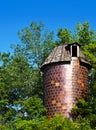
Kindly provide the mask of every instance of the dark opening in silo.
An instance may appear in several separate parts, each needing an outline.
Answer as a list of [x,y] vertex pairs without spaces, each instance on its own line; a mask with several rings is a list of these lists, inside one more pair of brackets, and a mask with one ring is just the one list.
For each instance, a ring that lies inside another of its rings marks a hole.
[[72,57],[77,57],[77,46],[72,46]]

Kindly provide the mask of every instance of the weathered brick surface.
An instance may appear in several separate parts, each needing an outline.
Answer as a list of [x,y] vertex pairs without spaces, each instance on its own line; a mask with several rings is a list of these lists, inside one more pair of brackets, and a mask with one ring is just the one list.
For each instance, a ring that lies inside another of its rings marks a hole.
[[46,113],[48,117],[53,117],[56,113],[60,114],[64,114],[62,115],[65,116],[69,117],[70,115],[71,109],[72,107],[76,102],[78,98],[85,98],[86,95],[88,91],[88,70],[86,66],[81,66],[78,58],[75,59],[71,59],[73,60],[68,64],[63,64],[65,63],[60,64],[56,63],[47,65],[44,69],[43,71],[44,73],[44,102],[45,106],[47,109],[47,113]]

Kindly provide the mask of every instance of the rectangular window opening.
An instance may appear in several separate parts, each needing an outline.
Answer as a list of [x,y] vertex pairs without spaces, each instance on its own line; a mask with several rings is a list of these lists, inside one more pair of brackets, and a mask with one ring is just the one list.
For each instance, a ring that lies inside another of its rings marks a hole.
[[72,57],[77,57],[77,46],[72,46]]

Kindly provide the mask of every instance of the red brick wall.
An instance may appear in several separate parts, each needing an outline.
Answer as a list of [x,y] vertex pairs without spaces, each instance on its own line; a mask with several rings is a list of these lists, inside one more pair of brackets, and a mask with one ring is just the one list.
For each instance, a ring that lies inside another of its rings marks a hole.
[[70,116],[71,109],[74,104],[75,104],[77,99],[80,98],[84,98],[86,95],[88,91],[88,70],[85,66],[81,66],[78,59],[71,59],[73,60],[69,63],[71,64],[58,64],[56,63],[52,65],[51,64],[45,67],[44,70],[44,102],[45,106],[47,109],[47,113],[46,113],[48,117],[53,117],[55,113],[62,114],[68,117]]

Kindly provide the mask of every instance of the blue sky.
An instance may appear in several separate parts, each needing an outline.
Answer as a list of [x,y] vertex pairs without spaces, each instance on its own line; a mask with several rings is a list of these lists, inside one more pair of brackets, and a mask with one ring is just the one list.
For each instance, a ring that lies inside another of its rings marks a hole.
[[0,52],[4,52],[11,51],[10,48],[10,44],[15,44],[19,42],[19,39],[17,33],[18,31],[27,26],[29,26],[32,21],[37,21],[35,22],[42,21],[44,24],[46,29],[56,32],[58,28],[63,27],[61,28],[66,28],[66,27],[71,30],[74,30],[74,26],[75,27],[77,22],[81,22],[82,23],[86,21],[89,21],[90,25],[90,27],[96,30],[96,0],[0,0]]

